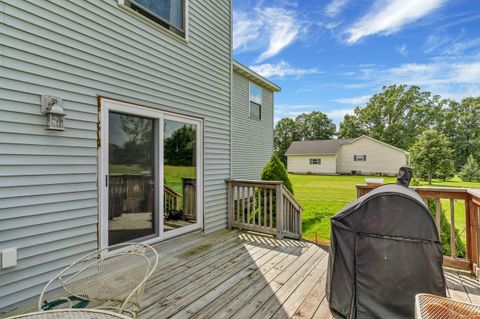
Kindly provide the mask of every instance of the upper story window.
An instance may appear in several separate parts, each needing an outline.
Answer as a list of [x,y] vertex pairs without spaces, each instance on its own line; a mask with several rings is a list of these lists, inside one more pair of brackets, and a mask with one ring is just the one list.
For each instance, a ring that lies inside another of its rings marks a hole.
[[354,161],[366,161],[367,159],[366,155],[354,155]]
[[321,158],[310,158],[310,165],[321,165]]
[[249,115],[251,119],[260,120],[261,120],[262,97],[262,89],[254,84],[253,83],[249,83],[249,101],[250,107],[249,105],[250,110]]
[[120,5],[123,5],[128,7],[140,14],[180,36],[185,37],[185,0],[118,0]]

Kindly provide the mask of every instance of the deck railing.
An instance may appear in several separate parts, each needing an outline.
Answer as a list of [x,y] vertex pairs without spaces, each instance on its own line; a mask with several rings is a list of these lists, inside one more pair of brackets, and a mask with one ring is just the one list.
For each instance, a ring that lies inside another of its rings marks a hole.
[[[478,278],[480,274],[480,189],[436,187],[420,186],[416,187],[410,187],[419,194],[429,207],[429,200],[434,202],[435,210],[435,222],[440,234],[442,234],[441,221],[442,206],[446,211],[446,218],[450,223],[450,252],[449,256],[444,256],[444,265],[452,267],[461,268],[473,271]],[[456,201],[460,201],[464,203],[465,239],[465,257],[458,257],[457,247],[458,237],[455,230],[460,221],[455,219],[455,206]],[[357,187],[357,197],[361,197],[376,187],[360,184],[355,186]]]
[[285,237],[299,239],[301,238],[302,230],[302,208],[282,182],[276,181],[236,180],[230,179],[226,181],[228,188],[228,224],[229,228],[236,228],[254,231],[276,235],[280,239]]

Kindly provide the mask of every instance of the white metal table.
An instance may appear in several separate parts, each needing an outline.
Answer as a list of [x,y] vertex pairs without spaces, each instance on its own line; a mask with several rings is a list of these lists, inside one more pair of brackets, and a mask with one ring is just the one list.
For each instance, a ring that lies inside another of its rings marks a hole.
[[62,309],[60,310],[53,310],[29,313],[7,318],[5,319],[130,319],[132,318],[121,314],[107,311],[94,309]]

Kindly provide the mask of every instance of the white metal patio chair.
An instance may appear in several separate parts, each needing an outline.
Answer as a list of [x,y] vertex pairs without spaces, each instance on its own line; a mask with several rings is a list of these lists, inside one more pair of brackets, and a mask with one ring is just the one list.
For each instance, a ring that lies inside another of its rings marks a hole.
[[[42,291],[38,303],[39,310],[48,310],[60,304],[65,303],[71,308],[84,308],[90,301],[101,304],[95,309],[103,309],[127,315],[136,318],[142,297],[145,283],[153,273],[158,263],[158,254],[154,248],[146,244],[134,243],[123,243],[95,251],[79,259],[63,270],[48,282]],[[49,302],[45,298],[46,291],[55,284],[63,288],[66,294]]]

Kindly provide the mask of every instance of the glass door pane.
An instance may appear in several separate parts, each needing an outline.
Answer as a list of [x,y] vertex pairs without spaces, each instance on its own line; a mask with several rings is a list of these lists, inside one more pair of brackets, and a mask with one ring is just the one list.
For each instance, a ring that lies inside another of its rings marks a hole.
[[109,170],[108,189],[109,193],[108,200],[108,235],[109,245],[135,240],[156,234],[157,219],[155,215],[155,177],[154,170],[155,156],[154,119],[131,115],[109,112]]
[[197,223],[197,153],[196,149],[197,143],[197,125],[170,120],[165,120],[164,123],[164,222],[164,231],[169,231],[193,224]]

